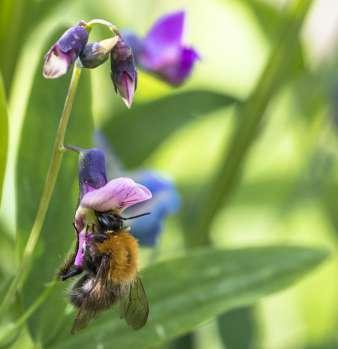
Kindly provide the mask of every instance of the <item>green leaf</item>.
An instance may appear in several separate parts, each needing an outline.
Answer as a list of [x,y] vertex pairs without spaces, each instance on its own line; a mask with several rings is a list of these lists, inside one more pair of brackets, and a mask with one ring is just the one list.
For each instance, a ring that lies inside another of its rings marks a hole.
[[2,193],[2,189],[4,177],[6,166],[7,155],[8,137],[8,123],[7,110],[7,106],[4,88],[1,73],[0,75],[0,203],[1,201]]
[[189,91],[164,97],[157,100],[134,106],[131,110],[125,110],[107,121],[102,127],[102,131],[106,136],[111,145],[125,165],[132,167],[140,165],[165,139],[180,128],[202,116],[222,108],[238,102],[236,98],[218,93],[204,90],[197,90],[195,91]]
[[[57,126],[67,92],[69,74],[67,77],[55,80],[47,80],[42,77],[40,71],[36,75],[33,85],[28,107],[25,117],[17,162],[17,244],[21,253],[33,224],[49,164]],[[65,255],[72,245],[75,236],[72,225],[74,212],[76,208],[78,187],[77,180],[77,162],[78,158],[74,153],[64,153],[63,161],[52,199],[35,253],[31,272],[23,288],[22,299],[24,311],[31,305],[44,288],[45,284],[53,278],[58,268],[63,262]],[[80,80],[79,89],[75,98],[75,103],[66,136],[66,143],[86,147],[92,146],[92,139],[93,127],[91,115],[91,93],[89,77],[89,71],[84,71]],[[29,319],[29,327],[34,339],[43,339],[53,334],[58,322],[62,320],[65,305],[65,301],[61,294],[57,293],[57,288],[45,305]],[[53,328],[49,325],[54,324]]]
[[286,13],[278,8],[278,6],[271,4],[261,0],[240,0],[240,2],[244,4],[255,16],[262,32],[269,40],[273,41],[279,34],[280,28],[283,23],[286,17]]
[[[280,35],[280,31],[284,24],[289,18],[289,13],[282,8],[275,4],[269,3],[263,0],[240,0],[252,13],[255,17],[263,35],[273,44],[278,40]],[[297,53],[295,55],[299,61],[298,63],[304,68],[304,64],[302,48],[300,42],[299,38],[297,38],[297,42],[295,50]]]
[[[6,90],[10,89],[13,78],[13,74],[15,70],[23,48],[25,43],[30,40],[32,33],[36,32],[37,28],[48,21],[53,17],[53,21],[45,33],[48,34],[55,25],[60,25],[66,21],[70,24],[75,23],[79,17],[79,10],[75,11],[76,4],[70,4],[63,0],[58,1],[48,0],[40,1],[18,0],[2,0],[0,3],[0,47],[5,47],[0,56],[0,67],[3,71],[4,79]],[[64,16],[64,9],[67,5],[67,16]]]
[[[147,268],[141,275],[150,303],[150,319],[144,328],[138,331],[134,331],[125,325],[123,321],[108,311],[97,319],[86,329],[74,337],[65,332],[59,337],[57,342],[47,343],[46,347],[56,349],[63,349],[81,347],[82,349],[100,347],[113,347],[126,349],[143,348],[153,348],[164,344],[168,341],[193,329],[197,326],[223,312],[241,306],[254,303],[263,297],[291,285],[324,260],[328,253],[322,250],[302,247],[275,247],[248,248],[228,250],[219,250],[212,248],[192,251],[184,257],[156,264]],[[69,323],[67,331],[71,328]]]
[[220,315],[217,320],[218,327],[221,339],[227,349],[243,349],[252,348],[254,343],[255,335],[257,333],[256,328],[257,327],[255,322],[254,311],[255,310],[253,306],[247,306],[234,309],[230,311]]
[[278,41],[273,49],[265,67],[252,92],[245,102],[240,105],[237,110],[238,122],[229,143],[225,145],[223,158],[211,184],[207,191],[203,207],[203,212],[198,212],[200,207],[196,207],[196,211],[195,216],[200,218],[194,221],[194,227],[190,228],[190,232],[194,237],[192,243],[196,246],[207,244],[211,241],[209,236],[211,224],[219,209],[225,206],[232,196],[232,195],[238,187],[246,160],[260,131],[266,115],[266,111],[271,101],[284,84],[287,77],[292,77],[297,60],[297,50],[293,50],[298,46],[298,36],[311,4],[312,0],[300,0],[290,3],[288,14],[288,18],[285,22]]
[[5,276],[13,275],[15,272],[15,255],[14,253],[15,249],[13,236],[11,236],[2,221],[0,219],[0,287],[5,280]]

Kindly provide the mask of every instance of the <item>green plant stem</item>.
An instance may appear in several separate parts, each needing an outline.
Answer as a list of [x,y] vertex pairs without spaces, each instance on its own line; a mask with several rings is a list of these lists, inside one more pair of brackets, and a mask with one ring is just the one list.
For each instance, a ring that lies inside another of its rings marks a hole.
[[93,19],[86,24],[86,28],[90,30],[91,29],[93,25],[101,25],[105,26],[113,33],[117,35],[119,35],[119,31],[118,31],[117,27],[110,22],[102,19]]
[[60,119],[53,148],[52,155],[45,182],[42,194],[34,222],[24,250],[21,262],[17,272],[0,306],[0,316],[2,316],[7,310],[16,292],[22,285],[30,269],[33,252],[39,239],[44,222],[55,186],[62,160],[64,147],[63,146],[65,136],[78,84],[81,72],[81,70],[75,63],[73,71],[64,106]]
[[222,161],[208,190],[208,194],[203,202],[203,211],[195,216],[201,218],[196,221],[196,227],[192,230],[194,238],[192,242],[194,246],[198,246],[205,245],[210,243],[210,228],[213,220],[220,208],[226,205],[240,182],[241,174],[247,156],[260,130],[264,116],[270,101],[283,84],[287,75],[291,68],[293,63],[295,48],[304,19],[310,7],[312,0],[299,0],[293,3],[289,16],[285,23],[280,39],[273,50],[265,68],[253,91],[246,101],[241,105],[237,109],[238,122],[229,144],[226,145],[223,151]]

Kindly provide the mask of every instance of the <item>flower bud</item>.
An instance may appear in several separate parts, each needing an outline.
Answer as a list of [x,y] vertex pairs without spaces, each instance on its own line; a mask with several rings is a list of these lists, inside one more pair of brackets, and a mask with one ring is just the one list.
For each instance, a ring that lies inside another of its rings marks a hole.
[[111,76],[114,86],[115,90],[121,97],[125,103],[128,108],[131,106],[135,92],[137,84],[137,72],[135,66],[133,54],[131,48],[120,38],[116,45],[114,47],[111,52]]
[[80,55],[80,60],[82,67],[87,68],[95,68],[104,63],[108,59],[110,52],[118,41],[118,37],[116,35],[115,37],[103,40],[99,42],[88,43],[83,50]]
[[74,26],[67,30],[51,48],[46,54],[43,69],[43,75],[45,78],[52,79],[57,78],[67,73],[70,66],[78,57],[85,46],[87,42],[88,38],[88,33],[82,24]]
[[79,176],[80,196],[80,200],[82,199],[83,195],[91,191],[99,188],[103,186],[107,183],[106,168],[106,164],[104,152],[99,149],[94,148],[86,150],[81,150],[79,158]]

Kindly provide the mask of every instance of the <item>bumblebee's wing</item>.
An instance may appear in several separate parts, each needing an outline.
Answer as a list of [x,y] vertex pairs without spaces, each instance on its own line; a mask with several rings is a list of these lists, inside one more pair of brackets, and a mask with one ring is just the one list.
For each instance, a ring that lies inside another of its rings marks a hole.
[[147,297],[141,279],[137,277],[130,285],[129,292],[121,299],[120,306],[120,312],[121,318],[125,318],[127,324],[131,326],[135,330],[139,329],[143,327],[147,321],[149,312],[149,305]]
[[78,311],[71,330],[71,334],[74,334],[80,330],[86,327],[92,318],[93,319],[96,315],[96,311],[91,309],[87,309],[83,307],[81,307]]
[[107,275],[109,271],[109,256],[103,256],[101,262],[99,269],[97,273],[93,278],[93,282],[88,291],[84,285],[83,289],[84,293],[82,302],[75,319],[73,325],[71,332],[73,334],[78,331],[86,327],[90,321],[94,318],[98,312],[110,306],[113,300],[109,299],[112,296],[107,284]]

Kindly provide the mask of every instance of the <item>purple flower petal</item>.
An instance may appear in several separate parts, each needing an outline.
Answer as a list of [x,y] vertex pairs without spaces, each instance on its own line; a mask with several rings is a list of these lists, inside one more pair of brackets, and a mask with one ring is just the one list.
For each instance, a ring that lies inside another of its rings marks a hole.
[[43,76],[48,79],[52,79],[57,78],[67,73],[69,67],[73,61],[73,55],[62,52],[57,45],[54,45],[48,52],[45,57],[45,61],[43,69]]
[[89,192],[82,197],[81,204],[82,207],[89,208],[100,212],[104,212],[115,209],[121,210],[121,211],[128,207],[151,198],[152,196],[151,192],[144,186],[133,181],[131,178],[121,177],[116,179],[112,180],[102,187],[96,190]]
[[179,58],[182,42],[185,18],[185,14],[182,10],[162,17],[157,21],[143,41],[143,50],[139,51],[138,61],[145,69],[152,70],[159,70],[164,66],[175,64]]
[[123,72],[120,76],[117,81],[116,88],[118,90],[119,94],[124,102],[128,108],[130,108],[132,104],[136,88],[136,80],[131,77],[127,72]]
[[178,47],[182,42],[183,34],[185,18],[185,11],[179,11],[160,17],[155,23],[148,33],[145,38],[145,42],[149,49],[155,50],[159,50],[163,49],[167,50],[172,47]]
[[146,71],[152,73],[161,79],[172,85],[176,86],[181,84],[188,78],[192,71],[194,64],[199,58],[198,53],[192,48],[187,47],[183,43],[183,35],[185,20],[185,11],[178,11],[162,17],[157,21],[143,40],[138,38],[130,33],[126,35],[126,39],[132,47],[136,58],[136,62]]
[[198,53],[194,49],[190,48],[183,47],[180,51],[179,57],[178,57],[177,61],[163,66],[155,72],[164,80],[171,84],[176,86],[182,84],[190,75],[192,71],[193,67],[195,63],[199,58]]

